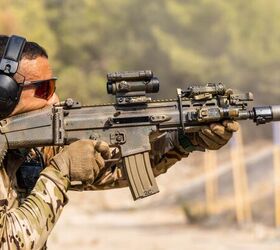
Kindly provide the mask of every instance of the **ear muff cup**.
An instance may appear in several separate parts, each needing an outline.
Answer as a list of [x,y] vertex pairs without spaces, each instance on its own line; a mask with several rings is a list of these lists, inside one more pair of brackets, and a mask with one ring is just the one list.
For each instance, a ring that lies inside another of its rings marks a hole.
[[14,79],[7,75],[1,75],[0,73],[0,113],[2,117],[4,117],[10,114],[18,103],[22,88]]

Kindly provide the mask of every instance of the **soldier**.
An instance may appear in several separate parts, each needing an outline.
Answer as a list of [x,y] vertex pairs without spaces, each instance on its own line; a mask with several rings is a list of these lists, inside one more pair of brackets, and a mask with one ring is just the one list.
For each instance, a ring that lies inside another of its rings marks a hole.
[[[127,186],[127,182],[121,171],[119,166],[105,170],[104,160],[110,158],[110,151],[108,146],[105,142],[88,140],[80,140],[62,149],[51,147],[36,149],[9,150],[1,164],[0,175],[0,249],[46,249],[45,244],[50,233],[68,200],[66,193],[70,186],[70,181],[82,181],[84,189],[106,189]],[[53,75],[45,49],[33,42],[26,42],[20,54],[19,65],[15,73],[9,75],[20,87],[18,94],[19,98],[13,107],[8,106],[7,110],[3,109],[6,105],[0,98],[2,117],[11,116],[25,112],[40,109],[48,105],[52,105],[59,100],[54,90],[56,79]],[[236,122],[227,121],[222,124],[213,124],[199,132],[188,136],[178,136],[176,132],[165,134],[164,136],[155,134],[151,135],[153,171],[156,176],[167,171],[168,168],[183,157],[187,157],[189,153],[196,148],[217,149],[227,143],[233,132],[239,130]],[[29,189],[24,187],[38,164],[43,162],[44,168]],[[7,36],[0,36],[0,56],[3,61],[9,39]],[[21,174],[27,169],[28,176]],[[8,74],[2,70],[0,74]],[[43,152],[43,160],[39,151]],[[28,168],[31,163],[32,169]]]

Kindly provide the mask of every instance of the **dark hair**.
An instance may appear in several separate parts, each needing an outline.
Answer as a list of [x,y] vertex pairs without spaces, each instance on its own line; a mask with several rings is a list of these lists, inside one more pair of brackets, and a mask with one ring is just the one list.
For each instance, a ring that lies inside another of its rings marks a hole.
[[[23,48],[22,58],[26,58],[31,60],[36,58],[40,56],[48,58],[48,55],[45,49],[38,44],[34,42],[26,42],[24,49]],[[2,57],[9,37],[5,35],[0,35],[0,57]]]

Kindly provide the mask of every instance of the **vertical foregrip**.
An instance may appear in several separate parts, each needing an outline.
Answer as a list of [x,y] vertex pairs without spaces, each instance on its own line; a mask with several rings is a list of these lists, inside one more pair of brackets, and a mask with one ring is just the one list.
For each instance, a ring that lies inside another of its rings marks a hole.
[[149,156],[149,152],[145,152],[136,154],[124,157],[124,169],[128,179],[129,185],[132,195],[135,200],[149,196],[159,192],[159,190],[152,170]]

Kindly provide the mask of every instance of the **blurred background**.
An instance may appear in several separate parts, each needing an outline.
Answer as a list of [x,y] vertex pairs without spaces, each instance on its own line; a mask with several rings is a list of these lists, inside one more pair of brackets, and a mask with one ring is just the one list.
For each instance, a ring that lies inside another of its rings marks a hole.
[[[156,97],[175,97],[177,87],[183,87],[189,84],[205,84],[209,82],[222,82],[228,87],[245,92],[250,91],[254,93],[255,99],[254,104],[279,104],[280,60],[280,0],[237,0],[233,1],[223,0],[84,0],[29,0],[0,0],[0,34],[18,34],[37,42],[47,49],[55,74],[59,79],[57,87],[61,99],[72,97],[81,101],[85,104],[94,104],[114,101],[106,93],[106,73],[111,71],[152,69],[161,81],[160,93]],[[259,127],[244,121],[241,132],[234,137],[233,143],[216,152],[194,153],[187,159],[177,164],[165,175],[158,178],[161,193],[142,201],[133,202],[128,189],[98,192],[70,193],[70,201],[53,233],[49,242],[50,249],[154,249],[279,249],[280,237],[277,229],[280,224],[280,195],[279,191],[280,153],[277,137],[278,125],[273,128],[271,124]]]

